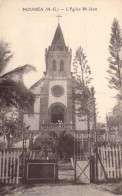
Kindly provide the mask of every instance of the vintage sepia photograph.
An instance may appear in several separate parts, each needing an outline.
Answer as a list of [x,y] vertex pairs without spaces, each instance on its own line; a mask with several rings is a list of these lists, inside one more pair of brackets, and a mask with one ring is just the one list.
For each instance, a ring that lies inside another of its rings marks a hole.
[[122,0],[64,0],[60,1],[56,0],[0,0],[0,195],[10,196],[48,196],[103,196],[122,195]]

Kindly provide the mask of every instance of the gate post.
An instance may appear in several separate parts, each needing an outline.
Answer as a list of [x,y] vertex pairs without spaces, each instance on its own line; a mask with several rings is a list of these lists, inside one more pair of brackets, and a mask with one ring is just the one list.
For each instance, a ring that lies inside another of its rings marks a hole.
[[97,139],[97,129],[95,129],[95,181],[97,184],[98,180],[98,152]]
[[74,182],[76,185],[76,158],[75,160],[76,154],[75,155],[76,151],[75,146],[76,135],[76,131],[75,129],[74,138],[74,159],[73,157],[74,165]]
[[90,182],[95,183],[95,172],[96,174],[95,169],[95,159],[94,155],[91,155],[90,158]]
[[94,148],[95,162],[95,182],[98,182],[98,158],[97,154],[98,156],[97,142],[97,122],[96,107],[96,100],[94,96],[95,94],[94,87],[91,88],[91,89],[93,101],[93,111],[94,125],[94,140],[95,144],[94,142]]
[[76,185],[76,160],[74,158],[74,182]]

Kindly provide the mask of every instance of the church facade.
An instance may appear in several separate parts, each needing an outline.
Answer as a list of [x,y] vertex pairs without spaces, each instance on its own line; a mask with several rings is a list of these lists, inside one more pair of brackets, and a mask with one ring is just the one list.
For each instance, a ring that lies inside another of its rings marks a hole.
[[71,71],[71,67],[72,51],[66,46],[61,28],[60,24],[58,24],[51,46],[47,47],[49,48],[45,50],[45,52],[46,72],[44,72],[44,77],[39,80],[38,82],[31,86],[30,90],[34,93],[35,97],[35,102],[33,110],[33,114],[29,117],[28,114],[24,114],[24,118],[25,124],[30,125],[30,131],[40,131],[45,127],[52,127],[58,124],[62,124],[64,127],[64,125],[71,128],[70,129],[86,130],[86,122],[81,123],[78,119],[77,115],[75,113],[75,107],[72,95],[72,93],[74,82]]

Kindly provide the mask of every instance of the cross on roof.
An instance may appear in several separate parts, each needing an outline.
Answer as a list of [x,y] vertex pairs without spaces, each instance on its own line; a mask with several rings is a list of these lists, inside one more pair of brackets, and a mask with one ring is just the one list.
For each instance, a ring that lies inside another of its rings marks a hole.
[[60,21],[60,17],[63,17],[59,15],[55,16],[58,17],[58,24]]

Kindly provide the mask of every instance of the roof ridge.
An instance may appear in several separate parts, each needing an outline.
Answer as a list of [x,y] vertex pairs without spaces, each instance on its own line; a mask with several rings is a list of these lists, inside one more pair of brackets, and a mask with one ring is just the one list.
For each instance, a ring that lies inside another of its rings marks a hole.
[[38,83],[45,79],[44,75],[42,78],[35,83],[30,87],[29,88],[30,90],[35,87],[37,87],[35,86],[39,84]]

